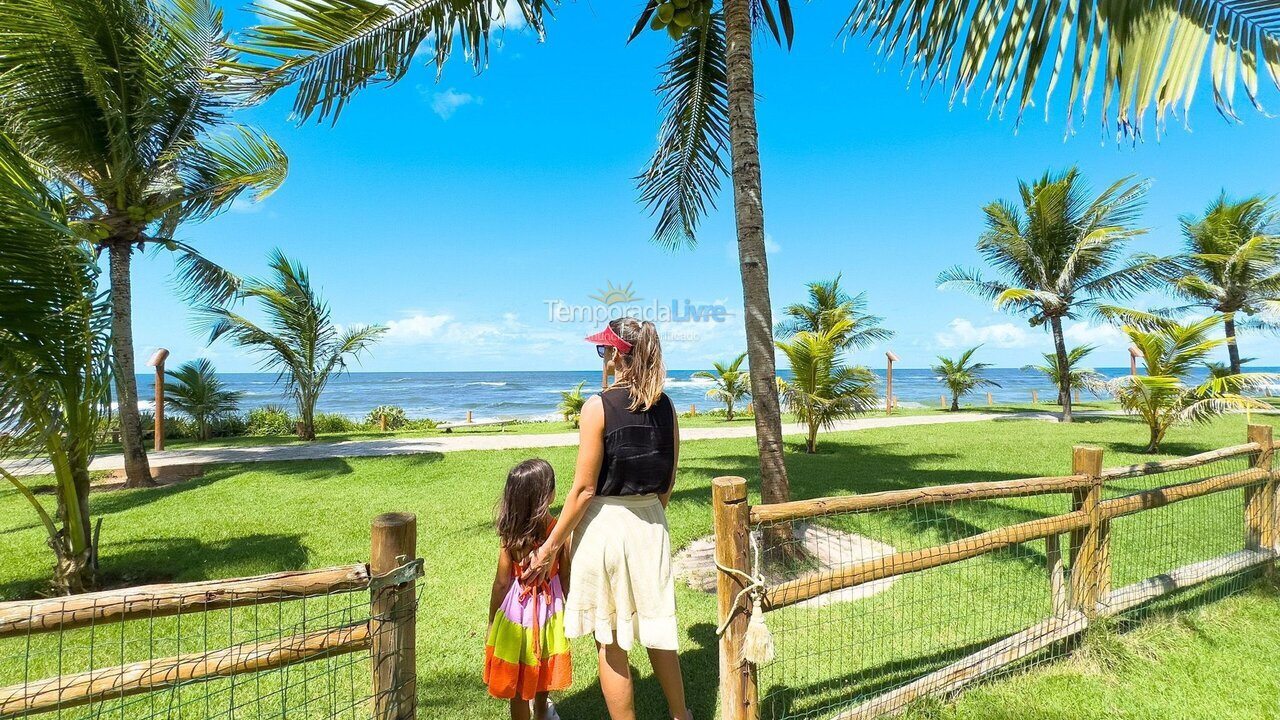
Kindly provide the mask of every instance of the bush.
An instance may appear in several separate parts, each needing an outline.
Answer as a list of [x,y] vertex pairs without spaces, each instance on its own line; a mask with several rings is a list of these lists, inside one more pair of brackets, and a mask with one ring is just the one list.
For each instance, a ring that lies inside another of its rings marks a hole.
[[252,409],[248,414],[248,422],[247,435],[292,435],[296,433],[295,421],[293,415],[283,407],[278,405],[269,405]]
[[[184,417],[173,415],[166,415],[164,419],[164,439],[175,439],[196,438],[196,433],[194,423]],[[155,415],[150,411],[140,411],[141,422],[144,439],[154,437]]]
[[429,419],[423,418],[421,419],[416,419],[408,420],[402,429],[409,430],[434,430],[439,425],[436,421]]
[[210,426],[212,437],[227,437],[242,436],[248,434],[250,422],[248,416],[242,413],[232,413],[214,420]]
[[314,418],[314,428],[317,433],[347,433],[359,430],[360,428],[359,424],[352,420],[342,415],[334,413],[317,413]]
[[388,430],[396,430],[403,429],[409,422],[402,407],[390,405],[381,405],[370,411],[365,420],[365,424],[375,428],[380,428],[380,417],[386,416],[386,426]]

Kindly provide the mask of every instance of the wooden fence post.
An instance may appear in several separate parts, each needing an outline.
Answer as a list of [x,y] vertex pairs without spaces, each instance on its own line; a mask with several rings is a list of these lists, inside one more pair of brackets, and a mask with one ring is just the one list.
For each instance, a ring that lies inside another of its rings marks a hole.
[[1032,400],[1031,399],[1032,404],[1039,404],[1038,395],[1038,391],[1033,389],[1031,392]]
[[[722,720],[754,720],[758,717],[756,668],[742,658],[743,640],[749,620],[750,608],[733,604],[744,583],[740,577],[724,572],[717,572],[718,625],[722,625],[732,616],[732,620],[719,642],[719,678]],[[750,572],[749,515],[746,481],[740,477],[717,477],[712,482],[716,561],[724,566]]]
[[[1272,478],[1262,484],[1245,487],[1245,526],[1246,530],[1245,545],[1247,549],[1275,549],[1278,541],[1277,535],[1276,480]],[[1247,429],[1247,441],[1253,443],[1257,443],[1262,447],[1261,451],[1250,455],[1250,466],[1271,472],[1273,449],[1273,430],[1270,425],[1250,424]]]
[[408,513],[386,513],[376,517],[372,523],[370,571],[375,586],[371,594],[371,655],[373,666],[373,682],[374,720],[411,720],[416,718],[416,650],[415,585],[412,581],[396,585],[377,585],[377,579],[416,559],[416,516]]
[[1102,476],[1103,452],[1099,447],[1075,446],[1073,450],[1072,473],[1090,478],[1090,487],[1073,491],[1073,511],[1084,511],[1089,517],[1089,526],[1071,533],[1071,564],[1070,568],[1071,598],[1074,607],[1089,617],[1096,615],[1097,605],[1110,592],[1110,557],[1109,522],[1103,519],[1099,511],[1103,487]]

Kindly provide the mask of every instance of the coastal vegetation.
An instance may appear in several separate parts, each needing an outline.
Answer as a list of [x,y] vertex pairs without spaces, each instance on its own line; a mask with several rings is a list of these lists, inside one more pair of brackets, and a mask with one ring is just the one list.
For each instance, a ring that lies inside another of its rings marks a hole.
[[587,399],[582,392],[586,381],[581,381],[571,391],[561,391],[561,398],[558,409],[566,422],[571,423],[573,428],[578,428],[582,409]]
[[1097,395],[1106,391],[1105,380],[1102,375],[1091,368],[1083,367],[1083,360],[1097,348],[1087,345],[1070,348],[1066,354],[1066,365],[1061,365],[1057,353],[1043,353],[1043,364],[1027,364],[1021,369],[1043,374],[1054,388],[1068,387],[1072,390],[1086,391]]
[[878,401],[876,376],[864,366],[847,365],[843,358],[842,343],[853,329],[854,321],[843,317],[818,331],[804,330],[793,334],[790,339],[777,341],[777,345],[790,363],[791,379],[778,379],[778,389],[788,408],[807,429],[805,451],[811,454],[817,452],[817,435],[820,428],[829,427],[838,420],[852,417],[870,411]]
[[[275,372],[294,401],[298,417],[298,433],[304,440],[314,440],[316,404],[332,376],[345,370],[349,361],[360,358],[385,332],[386,328],[375,325],[355,325],[341,329],[333,322],[330,309],[312,285],[307,269],[277,251],[269,258],[271,277],[265,280],[253,279],[242,282],[225,304],[205,306],[203,312],[211,343],[223,338],[258,355],[263,369]],[[233,310],[232,302],[254,301],[269,321],[261,325]]]
[[33,527],[43,535],[41,543],[30,550],[25,561],[45,563],[45,547],[51,549],[55,560],[52,575],[58,593],[78,593],[93,584],[97,553],[97,534],[91,524],[89,467],[109,403],[109,307],[97,289],[98,271],[89,250],[81,243],[69,223],[68,210],[61,197],[48,191],[39,172],[14,145],[0,136],[0,236],[3,240],[4,261],[0,263],[0,400],[0,458],[32,456],[47,458],[54,474],[47,486],[54,500],[38,497],[30,486],[0,467],[0,474],[17,493],[5,515],[26,522],[33,512],[39,522]]
[[[939,274],[938,287],[960,289],[995,303],[996,307],[1029,316],[1030,326],[1050,329],[1059,368],[1070,366],[1062,321],[1077,317],[1097,306],[1102,299],[1130,296],[1155,284],[1156,259],[1139,257],[1115,269],[1129,240],[1147,231],[1136,224],[1149,183],[1124,177],[1092,197],[1079,171],[1074,167],[1060,174],[1046,173],[1034,182],[1019,181],[1019,201],[994,201],[983,208],[986,227],[977,244],[978,253],[1001,275],[999,280],[986,279],[979,271],[956,267]],[[1070,373],[1059,373],[1058,394],[1062,422],[1072,422]]]
[[965,351],[955,358],[939,356],[937,364],[930,367],[940,382],[947,387],[951,395],[950,411],[955,412],[960,410],[960,398],[982,387],[999,387],[998,383],[984,376],[984,372],[993,366],[989,363],[973,361],[973,356],[981,346],[975,346]]
[[70,0],[55,2],[6,2],[0,5],[0,129],[38,169],[41,182],[73,199],[67,209],[76,237],[107,257],[111,307],[111,338],[118,419],[130,486],[152,484],[142,436],[135,374],[131,265],[134,254],[150,247],[177,253],[179,285],[187,296],[209,299],[228,293],[227,275],[176,236],[182,225],[209,219],[247,192],[260,199],[277,188],[285,178],[288,161],[279,146],[261,131],[231,122],[230,112],[241,104],[237,89],[217,67],[236,61],[240,54],[228,43],[221,10],[207,1]]
[[706,393],[708,398],[717,400],[725,404],[725,421],[732,421],[735,416],[735,403],[750,395],[749,380],[746,372],[741,367],[746,358],[746,353],[741,353],[730,363],[713,362],[713,371],[696,371],[692,377],[709,380],[714,384]]
[[164,382],[165,401],[190,418],[194,425],[195,437],[201,440],[210,440],[215,422],[236,413],[243,393],[226,388],[225,383],[218,376],[211,362],[203,358],[184,363],[175,370],[169,370],[165,373],[173,382]]

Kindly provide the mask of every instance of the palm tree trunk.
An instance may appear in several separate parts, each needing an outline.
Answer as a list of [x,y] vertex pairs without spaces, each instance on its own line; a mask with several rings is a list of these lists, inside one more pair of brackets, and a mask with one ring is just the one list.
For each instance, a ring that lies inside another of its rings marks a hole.
[[1149,428],[1149,443],[1144,452],[1148,454],[1153,454],[1157,453],[1164,434],[1164,429],[1156,425],[1151,425]]
[[1227,346],[1232,374],[1241,374],[1241,361],[1236,336],[1236,331],[1233,312],[1224,313],[1224,322],[1225,334],[1228,341]]
[[950,407],[950,411],[954,412],[958,412],[960,410],[959,401],[958,403],[959,396],[953,393],[952,402]]
[[776,380],[772,316],[765,242],[761,173],[756,120],[750,0],[724,0],[727,48],[726,69],[735,215],[744,303],[744,316],[752,393],[755,404],[755,424],[761,471],[761,496],[764,503],[784,502],[790,500],[789,483],[783,456],[782,427]]
[[807,441],[807,454],[816,454],[816,438],[818,431],[818,425],[810,423]]
[[727,408],[726,421],[732,421],[734,418],[734,404],[731,399],[727,404]]
[[1062,408],[1061,422],[1072,423],[1072,414],[1069,360],[1064,337],[1061,317],[1055,316],[1050,319],[1059,373],[1059,403]]
[[131,259],[132,245],[127,238],[114,238],[108,244],[112,314],[112,359],[126,476],[125,488],[154,486],[143,441],[135,369],[131,315]]

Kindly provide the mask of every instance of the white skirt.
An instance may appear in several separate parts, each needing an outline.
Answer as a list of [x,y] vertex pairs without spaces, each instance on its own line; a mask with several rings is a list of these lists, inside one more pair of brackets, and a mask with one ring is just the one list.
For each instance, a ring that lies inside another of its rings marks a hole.
[[569,638],[591,635],[601,644],[615,644],[629,651],[634,641],[650,649],[677,650],[678,642],[675,596],[669,533],[664,509],[656,495],[593,498],[575,531],[569,589],[565,610],[565,630]]

